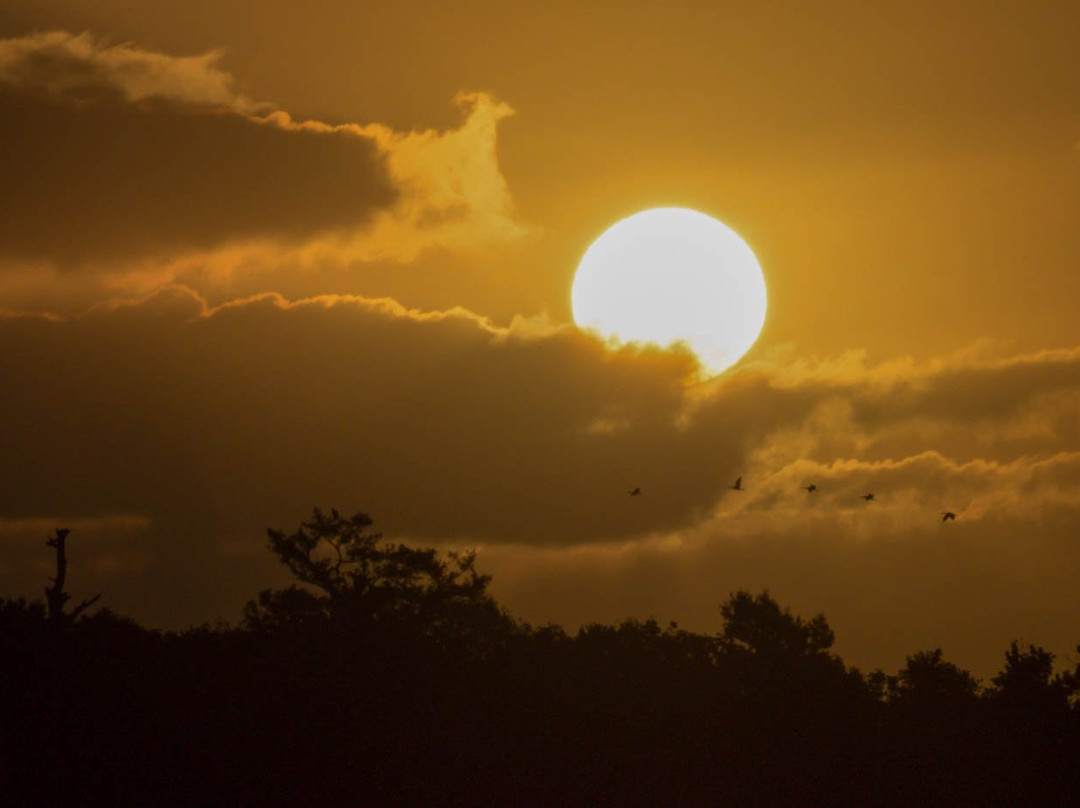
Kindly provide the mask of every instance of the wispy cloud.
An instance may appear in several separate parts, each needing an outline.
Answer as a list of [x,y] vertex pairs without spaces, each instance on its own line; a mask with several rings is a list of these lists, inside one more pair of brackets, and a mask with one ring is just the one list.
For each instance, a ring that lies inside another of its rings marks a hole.
[[75,34],[65,31],[48,31],[0,41],[0,81],[17,88],[42,91],[58,96],[95,98],[102,94],[114,94],[133,104],[146,101],[169,102],[186,106],[206,106],[226,108],[242,114],[255,114],[269,111],[269,105],[257,102],[237,91],[233,77],[218,66],[223,53],[219,51],[179,57],[142,49],[131,43],[111,44],[86,32]]

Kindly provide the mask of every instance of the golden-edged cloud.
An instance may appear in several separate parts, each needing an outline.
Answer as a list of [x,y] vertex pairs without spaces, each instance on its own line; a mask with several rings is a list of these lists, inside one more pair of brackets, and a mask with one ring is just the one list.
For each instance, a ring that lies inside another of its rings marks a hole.
[[[961,355],[936,362],[824,374],[818,369],[757,366],[696,387],[689,357],[660,351],[614,352],[575,330],[526,319],[504,328],[464,309],[422,313],[389,300],[331,295],[293,302],[269,294],[216,306],[184,287],[172,287],[142,300],[99,306],[79,318],[0,317],[0,409],[9,414],[3,453],[22,462],[5,468],[0,479],[13,518],[59,513],[87,517],[131,512],[147,519],[152,561],[124,586],[213,590],[198,602],[206,617],[229,611],[275,574],[262,544],[264,527],[295,525],[312,505],[367,510],[389,536],[416,541],[480,545],[509,581],[530,589],[517,559],[536,558],[537,575],[577,563],[606,581],[620,569],[646,570],[658,552],[674,576],[649,585],[679,603],[679,582],[731,560],[719,579],[762,584],[770,552],[777,566],[776,586],[791,583],[786,560],[815,553],[822,559],[878,558],[869,574],[906,580],[922,567],[909,549],[936,542],[931,554],[956,571],[978,544],[983,574],[1005,576],[1012,532],[1024,525],[1050,531],[1080,526],[1080,453],[1074,412],[1061,404],[1080,392],[1080,353],[1069,351],[993,360]],[[149,604],[114,583],[119,602],[164,622],[180,620],[190,601],[179,595]],[[1072,555],[1029,559],[1030,575],[1045,566],[1050,581]],[[977,419],[968,411],[973,388],[986,395]],[[883,559],[893,554],[909,560],[887,571]],[[942,525],[942,510],[956,511],[959,520]],[[800,488],[811,481],[820,487],[812,496]],[[739,474],[746,490],[728,490]],[[582,594],[579,613],[594,601]],[[602,570],[604,558],[624,560]]]
[[498,122],[512,113],[509,107],[484,93],[461,94],[466,119],[458,130],[399,132],[380,124],[335,124],[299,119],[238,92],[216,53],[177,57],[61,31],[0,41],[0,107],[7,125],[0,132],[0,146],[8,156],[0,173],[4,190],[0,223],[0,304],[10,309],[69,309],[117,294],[142,293],[178,279],[206,287],[232,275],[376,261],[408,261],[429,248],[462,249],[518,237],[527,230],[515,218],[510,194],[499,170],[495,148]]

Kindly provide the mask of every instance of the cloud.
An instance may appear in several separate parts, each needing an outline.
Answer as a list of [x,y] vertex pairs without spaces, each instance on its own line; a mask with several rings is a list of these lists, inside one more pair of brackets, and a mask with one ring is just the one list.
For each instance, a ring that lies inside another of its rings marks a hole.
[[[570,548],[479,542],[480,564],[495,574],[496,590],[530,620],[568,623],[651,615],[705,632],[718,628],[717,606],[731,590],[767,588],[802,614],[825,612],[838,634],[840,651],[851,664],[896,670],[909,652],[939,646],[986,678],[1000,667],[1007,642],[1021,637],[1067,655],[1080,639],[1080,627],[1072,603],[1073,580],[1080,569],[1080,442],[1077,431],[1080,396],[1080,352],[1070,349],[994,358],[980,350],[920,363],[908,360],[871,366],[860,358],[755,369],[718,380],[695,404],[687,428],[707,443],[713,438],[705,422],[724,411],[724,421],[748,437],[739,461],[746,491],[720,490],[693,525]],[[759,405],[756,419],[733,418],[740,387]],[[959,514],[955,522],[942,522],[944,509]],[[877,493],[872,504],[859,498],[867,490]],[[801,488],[812,481],[819,489],[811,495]]]
[[[534,323],[500,329],[468,311],[416,312],[389,301],[330,296],[291,303],[271,294],[214,308],[188,290],[173,288],[136,303],[105,305],[68,321],[26,316],[0,318],[0,370],[10,381],[0,393],[0,409],[9,415],[2,451],[21,462],[0,474],[7,518],[60,511],[92,515],[136,511],[153,520],[154,562],[129,587],[161,586],[177,595],[139,602],[159,619],[177,620],[192,607],[186,587],[208,592],[200,608],[234,613],[241,592],[246,596],[273,577],[274,565],[262,546],[265,527],[294,525],[316,504],[371,511],[387,531],[428,537],[501,536],[558,544],[632,532],[643,515],[650,524],[676,526],[683,518],[678,503],[633,514],[621,508],[627,478],[645,466],[649,451],[673,453],[659,444],[673,430],[663,414],[678,405],[687,357],[625,352],[610,356],[597,344],[565,328],[540,336]],[[593,445],[587,424],[610,409],[644,428],[627,446]]]
[[[9,414],[3,455],[21,460],[0,472],[7,520],[45,513],[146,515],[147,563],[110,590],[137,615],[163,623],[183,622],[198,600],[201,619],[235,613],[243,599],[282,575],[263,547],[265,527],[293,527],[316,505],[368,511],[388,536],[418,542],[481,546],[512,590],[505,598],[537,618],[529,593],[571,567],[561,588],[596,577],[591,593],[626,587],[611,603],[650,609],[670,596],[670,617],[689,622],[712,614],[715,603],[679,614],[691,591],[719,600],[718,585],[768,585],[810,612],[840,604],[848,626],[855,597],[878,579],[889,592],[920,586],[927,557],[958,575],[968,565],[994,587],[1047,579],[1046,591],[1016,593],[1017,607],[1058,598],[1062,570],[1076,570],[1061,537],[1080,526],[1080,449],[1076,427],[1079,351],[1047,352],[1003,359],[963,354],[930,362],[823,373],[818,366],[748,367],[697,386],[690,357],[660,350],[610,352],[587,335],[534,318],[504,328],[466,310],[416,311],[391,300],[329,295],[292,302],[272,293],[216,306],[184,287],[172,287],[140,300],[109,303],[74,318],[0,317],[0,409]],[[825,597],[828,563],[867,580],[842,588],[850,600]],[[557,617],[590,614],[598,599],[585,591],[559,601]],[[1036,531],[1045,550],[1017,563],[1015,538]],[[799,584],[796,561],[822,577]],[[899,610],[877,599],[875,607],[901,621]],[[941,523],[942,509],[957,512],[957,522]],[[820,487],[812,497],[799,488],[811,480]],[[742,474],[746,491],[727,489]]]
[[147,101],[164,101],[186,106],[202,106],[226,108],[242,114],[252,114],[266,110],[267,105],[258,103],[234,90],[234,79],[217,65],[223,53],[216,51],[195,56],[177,57],[138,48],[132,44],[109,45],[85,32],[77,35],[64,31],[49,31],[0,41],[0,81],[20,88],[43,91],[55,96],[86,97],[117,96],[132,104]]
[[459,95],[465,122],[456,130],[399,132],[383,125],[296,120],[286,112],[237,92],[233,78],[219,66],[220,52],[177,57],[59,31],[0,41],[0,147],[8,157],[0,170],[0,304],[10,309],[67,310],[118,294],[138,294],[180,280],[210,288],[237,273],[262,273],[378,261],[408,262],[427,249],[467,249],[520,237],[528,230],[517,222],[509,191],[497,165],[497,125],[513,110],[484,92]]
[[0,146],[9,157],[0,173],[5,190],[0,230],[3,255],[10,262],[46,263],[67,271],[95,269],[116,274],[118,268],[260,238],[298,240],[329,228],[365,226],[378,210],[391,206],[397,194],[374,141],[353,136],[282,130],[234,114],[165,108],[142,110],[125,104],[99,103],[75,106],[36,96],[9,94],[0,96],[0,108],[9,124],[0,131]]
[[[6,592],[22,591],[36,596],[46,586],[48,577],[55,574],[53,551],[46,548],[45,541],[57,528],[64,527],[71,529],[69,561],[71,585],[83,590],[89,577],[95,583],[105,585],[141,572],[151,562],[150,548],[140,542],[147,534],[151,522],[143,516],[128,514],[110,514],[99,516],[74,516],[58,514],[50,516],[0,518],[0,587]],[[31,581],[38,586],[28,586]]]
[[446,132],[431,130],[400,133],[380,124],[327,126],[310,121],[298,124],[281,112],[266,117],[286,129],[303,131],[350,132],[373,138],[387,156],[389,173],[405,194],[393,217],[382,218],[373,234],[358,239],[352,234],[316,245],[308,252],[323,258],[329,250],[346,256],[348,260],[411,260],[421,251],[432,247],[465,248],[482,241],[497,242],[520,238],[529,230],[516,221],[508,185],[499,170],[495,148],[499,122],[513,115],[513,108],[484,92],[462,92],[454,101],[468,113],[460,129]]
[[[549,513],[550,504],[575,500],[582,484],[599,491],[622,490],[628,462],[621,447],[607,458],[611,436],[593,437],[587,428],[600,414],[616,413],[644,431],[627,439],[650,443],[677,431],[669,416],[677,409],[689,360],[681,355],[622,353],[609,356],[600,345],[568,329],[539,338],[531,328],[505,330],[467,311],[416,312],[391,301],[331,295],[293,303],[271,294],[212,308],[188,290],[173,288],[138,303],[104,306],[64,323],[25,317],[0,321],[5,370],[28,383],[11,385],[4,396],[4,409],[25,420],[24,438],[36,432],[43,454],[66,459],[47,473],[61,476],[82,505],[113,503],[144,496],[167,506],[178,489],[204,485],[215,498],[264,499],[267,485],[285,490],[297,483],[319,501],[321,488],[354,500],[362,490],[377,492],[375,506],[408,530],[445,536],[459,529],[480,535],[507,534],[554,542],[588,540],[591,531],[618,536],[639,518],[622,515],[609,528],[610,504],[591,516]],[[136,467],[150,470],[115,490],[108,479],[126,479]],[[496,507],[510,487],[519,501],[509,507]],[[20,455],[36,445],[17,437]],[[154,460],[163,452],[173,459],[167,465]]]

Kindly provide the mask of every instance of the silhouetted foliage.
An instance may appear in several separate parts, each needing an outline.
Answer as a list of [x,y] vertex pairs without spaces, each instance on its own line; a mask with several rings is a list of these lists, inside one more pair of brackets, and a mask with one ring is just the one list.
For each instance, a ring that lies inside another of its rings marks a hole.
[[1049,717],[1066,714],[1070,698],[1076,691],[1076,679],[1068,674],[1054,674],[1053,665],[1054,655],[1041,647],[1030,645],[1023,651],[1017,642],[1013,641],[1006,653],[1006,664],[1002,671],[991,679],[993,687],[989,696],[1008,710],[1036,717]]
[[735,652],[745,651],[760,656],[798,658],[824,654],[833,646],[834,636],[823,615],[818,615],[807,622],[783,609],[765,592],[755,596],[740,590],[719,608],[724,621],[721,639],[724,649]]
[[974,703],[980,684],[970,673],[943,659],[943,651],[939,648],[932,651],[923,651],[908,657],[904,668],[894,677],[889,680],[888,697],[891,701],[906,708],[913,708],[929,712],[958,707],[968,707]]
[[261,593],[246,608],[240,625],[204,625],[181,632],[152,632],[106,609],[80,615],[55,632],[46,603],[0,599],[0,789],[4,805],[643,805],[1063,805],[1075,801],[1080,734],[1076,670],[1055,672],[1053,655],[1038,646],[1011,644],[1002,669],[986,688],[937,649],[913,654],[896,674],[849,669],[833,650],[834,634],[823,615],[803,620],[766,593],[733,592],[720,606],[721,623],[712,635],[649,619],[585,625],[572,634],[555,625],[534,627],[512,619],[488,593],[489,578],[475,569],[475,558],[383,542],[367,516],[318,511],[295,531],[269,530],[269,547],[294,576],[294,585]]
[[486,591],[491,577],[477,573],[474,553],[440,555],[435,549],[414,549],[402,544],[380,542],[381,534],[369,531],[373,521],[363,512],[344,518],[336,509],[327,514],[316,508],[311,519],[291,533],[270,529],[268,545],[301,585],[281,590],[265,590],[244,608],[244,627],[254,630],[303,625],[312,621],[332,622],[339,630],[360,630],[389,623],[399,630],[406,628],[444,641],[471,642],[475,650],[487,645],[497,633],[513,630],[514,624]]

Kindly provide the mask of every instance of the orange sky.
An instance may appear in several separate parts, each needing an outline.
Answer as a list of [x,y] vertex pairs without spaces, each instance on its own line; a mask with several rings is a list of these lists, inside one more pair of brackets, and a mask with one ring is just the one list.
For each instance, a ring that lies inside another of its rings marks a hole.
[[[705,631],[717,627],[716,606],[732,588],[765,588],[800,613],[825,612],[849,663],[897,668],[906,653],[936,646],[984,676],[998,667],[1007,641],[1019,637],[1067,654],[1080,640],[1080,612],[1072,598],[1080,566],[1080,271],[1080,14],[1071,3],[654,3],[72,2],[7,2],[0,10],[0,375],[1,379],[0,592],[35,594],[44,583],[43,534],[61,522],[72,527],[73,585],[103,591],[112,607],[158,626],[236,615],[243,600],[279,578],[264,547],[264,528],[295,526],[313,505],[367,511],[390,537],[477,548],[501,600],[527,620],[576,622],[651,615]],[[692,207],[721,219],[750,242],[765,269],[770,305],[764,333],[743,364],[706,385],[691,385],[687,358],[655,351],[610,353],[569,326],[570,283],[580,254],[614,220],[658,204]],[[811,502],[798,487],[811,479],[822,488]],[[741,473],[749,489],[739,496],[726,488]]]

